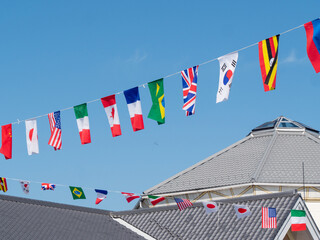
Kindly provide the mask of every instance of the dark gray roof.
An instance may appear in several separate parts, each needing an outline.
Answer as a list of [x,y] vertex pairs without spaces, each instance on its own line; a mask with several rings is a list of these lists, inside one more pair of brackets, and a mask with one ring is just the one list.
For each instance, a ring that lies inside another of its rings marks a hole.
[[[197,203],[190,207],[180,212],[177,206],[160,207],[149,209],[141,209],[124,212],[111,213],[113,217],[120,218],[130,224],[151,236],[157,239],[244,239],[248,240],[253,239],[274,239],[283,224],[289,215],[291,210],[301,196],[295,192],[282,192],[282,193],[262,195],[224,200],[218,201],[220,206],[218,213],[210,214],[206,214],[202,203]],[[261,207],[275,207],[277,212],[277,229],[261,229]],[[251,215],[242,219],[237,219],[232,203],[248,205],[252,213]]]
[[100,210],[48,202],[15,197],[4,195],[0,195],[0,217],[1,221],[0,228],[0,239],[12,240],[21,239],[27,240],[42,239],[50,240],[51,239],[71,239],[114,239],[118,240],[137,239],[145,239],[123,226],[111,218],[109,211]]
[[305,182],[311,184],[320,182],[320,143],[318,131],[299,123],[283,117],[279,118],[271,122],[272,127],[267,123],[256,128],[245,138],[223,150],[192,166],[144,192],[146,194],[163,194],[212,188],[253,182],[264,183],[302,183],[302,177],[301,171],[302,160],[305,164]]

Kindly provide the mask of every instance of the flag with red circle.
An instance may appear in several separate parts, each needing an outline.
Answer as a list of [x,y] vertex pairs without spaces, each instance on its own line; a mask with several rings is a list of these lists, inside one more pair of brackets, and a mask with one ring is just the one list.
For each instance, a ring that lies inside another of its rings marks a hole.
[[217,203],[216,202],[208,201],[204,201],[206,202],[202,202],[205,210],[206,212],[206,214],[214,213],[218,211],[219,209],[219,207]]
[[238,218],[239,219],[243,218],[247,216],[251,215],[251,212],[248,206],[244,205],[240,205],[234,204],[233,207],[234,205],[234,209],[236,214]]

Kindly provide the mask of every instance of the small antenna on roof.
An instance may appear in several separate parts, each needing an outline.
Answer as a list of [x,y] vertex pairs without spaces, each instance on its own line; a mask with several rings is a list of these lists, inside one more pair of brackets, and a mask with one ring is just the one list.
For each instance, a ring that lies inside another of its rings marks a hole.
[[302,162],[302,166],[303,180],[303,186],[304,196],[304,200],[306,200],[305,185],[305,181],[304,166],[304,162]]

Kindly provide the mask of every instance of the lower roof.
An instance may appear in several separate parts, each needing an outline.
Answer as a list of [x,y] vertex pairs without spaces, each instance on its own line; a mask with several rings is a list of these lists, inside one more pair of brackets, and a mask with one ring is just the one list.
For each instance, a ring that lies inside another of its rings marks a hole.
[[4,195],[0,195],[0,217],[1,221],[0,228],[0,239],[23,239],[25,240],[44,239],[48,240],[53,239],[91,239],[102,240],[109,239],[116,240],[139,239],[144,239],[144,238],[113,220],[110,215],[109,211],[100,210],[55,203],[15,197]]
[[[282,225],[287,224],[287,219],[290,214],[290,211],[301,197],[295,192],[284,192],[280,193],[254,196],[217,201],[220,207],[218,213],[207,215],[202,203],[197,203],[190,207],[180,212],[177,206],[158,207],[149,209],[143,209],[121,212],[114,212],[110,214],[115,218],[119,218],[156,239],[252,239],[273,239],[277,236],[278,232]],[[276,208],[277,220],[278,227],[275,229],[261,229],[261,207],[271,207]],[[251,215],[241,219],[237,219],[233,205],[234,203],[248,206],[251,211]]]

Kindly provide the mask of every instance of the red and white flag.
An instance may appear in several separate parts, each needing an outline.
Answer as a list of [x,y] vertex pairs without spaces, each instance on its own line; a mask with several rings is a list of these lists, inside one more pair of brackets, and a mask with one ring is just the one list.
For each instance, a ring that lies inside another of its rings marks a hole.
[[49,113],[48,116],[50,126],[51,134],[48,144],[54,147],[55,150],[60,149],[61,149],[62,142],[61,137],[61,124],[60,111],[55,111],[57,112]]
[[26,132],[26,139],[27,145],[28,155],[37,154],[39,153],[38,135],[37,132],[37,123],[36,119],[32,119],[28,120],[25,120]]
[[113,137],[120,136],[121,134],[120,122],[119,118],[118,113],[116,102],[115,95],[111,95],[100,99],[102,100],[101,101],[105,110],[110,126],[112,134]]
[[217,203],[216,202],[208,201],[204,201],[206,202],[202,202],[205,210],[206,212],[206,214],[214,213],[218,211],[219,209],[219,207]]
[[251,215],[251,211],[250,211],[249,207],[248,207],[244,205],[240,205],[234,204],[233,207],[234,205],[234,209],[238,218],[240,219],[245,217]]
[[125,196],[125,197],[128,203],[129,203],[133,200],[141,197],[137,195],[136,195],[133,193],[120,192]]

